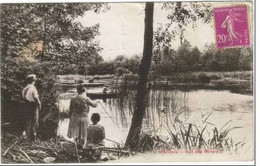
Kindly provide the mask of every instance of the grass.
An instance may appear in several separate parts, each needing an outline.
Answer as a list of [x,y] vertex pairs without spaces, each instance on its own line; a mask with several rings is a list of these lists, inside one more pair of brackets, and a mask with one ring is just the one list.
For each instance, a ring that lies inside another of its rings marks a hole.
[[[213,150],[220,152],[227,152],[237,154],[241,148],[245,145],[244,141],[235,142],[232,138],[231,131],[242,128],[241,126],[233,127],[228,127],[232,120],[227,121],[222,127],[218,128],[212,123],[209,120],[212,115],[213,111],[207,114],[201,115],[201,124],[184,123],[183,121],[179,120],[179,116],[184,113],[181,108],[175,111],[176,116],[174,122],[169,124],[165,121],[159,128],[155,129],[143,130],[141,133],[140,140],[135,149],[137,151],[142,153],[147,152],[155,152],[167,150],[178,150],[182,151],[185,150],[190,151],[194,151],[198,150],[207,151]],[[167,130],[168,136],[159,135],[158,131],[163,128]]]
[[246,144],[242,141],[235,143],[229,135],[232,130],[240,128],[240,127],[227,128],[223,129],[219,129],[216,127],[212,130],[210,139],[205,137],[205,132],[207,128],[207,125],[200,129],[199,127],[194,124],[189,123],[184,125],[182,122],[179,122],[178,126],[175,131],[167,129],[169,133],[170,137],[164,137],[156,135],[152,130],[148,132],[142,132],[140,141],[136,148],[137,152],[156,152],[162,150],[216,150],[220,152],[225,152],[238,153],[236,152]]
[[[238,142],[234,142],[230,135],[230,131],[241,128],[242,127],[227,127],[232,120],[227,121],[221,128],[213,127],[210,132],[207,130],[209,125],[213,125],[208,120],[212,113],[202,116],[202,127],[195,124],[182,122],[178,117],[182,113],[180,108],[179,112],[175,118],[175,123],[170,126],[163,126],[168,132],[168,136],[163,136],[156,134],[159,129],[153,130],[141,130],[140,139],[134,151],[130,153],[127,149],[123,149],[124,145],[119,145],[113,149],[105,148],[103,149],[111,154],[112,153],[119,158],[121,156],[127,156],[137,154],[141,155],[142,153],[151,152],[155,153],[169,150],[186,151],[209,151],[228,152],[236,154],[246,143],[242,141]],[[5,163],[47,163],[45,162],[65,163],[94,162],[89,159],[85,152],[80,149],[73,143],[63,139],[62,137],[58,137],[44,141],[37,141],[33,143],[28,142],[22,138],[11,135],[7,134],[2,136],[2,145],[1,143],[2,151],[2,162]]]

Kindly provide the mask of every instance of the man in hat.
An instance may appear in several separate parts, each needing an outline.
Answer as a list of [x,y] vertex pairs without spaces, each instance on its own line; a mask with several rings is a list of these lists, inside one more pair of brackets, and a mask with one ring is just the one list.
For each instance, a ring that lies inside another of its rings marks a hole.
[[40,103],[38,92],[34,84],[35,84],[36,76],[35,74],[30,74],[32,75],[28,75],[26,79],[27,85],[23,90],[22,93],[25,103],[26,116],[27,120],[27,129],[26,133],[30,140],[31,141],[35,141],[37,132],[39,117],[39,111],[41,108],[41,101]]

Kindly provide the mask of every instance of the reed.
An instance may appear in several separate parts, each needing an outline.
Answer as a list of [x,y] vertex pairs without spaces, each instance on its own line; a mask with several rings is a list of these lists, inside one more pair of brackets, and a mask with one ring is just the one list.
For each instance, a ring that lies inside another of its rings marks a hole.
[[215,127],[209,130],[209,125],[215,125],[208,121],[211,114],[210,112],[207,116],[204,115],[202,122],[202,126],[190,123],[185,123],[180,120],[179,119],[177,114],[176,118],[175,123],[170,126],[166,124],[163,127],[168,131],[168,136],[162,136],[157,134],[159,129],[154,130],[154,129],[143,131],[142,130],[139,142],[136,147],[136,151],[141,152],[155,152],[159,150],[216,150],[220,152],[225,152],[236,153],[245,145],[244,141],[235,142],[232,138],[231,131],[236,129],[243,128],[241,126],[233,127],[228,127],[228,124],[233,120],[230,120],[227,122],[220,128]]
[[241,127],[226,128],[224,131],[220,131],[216,126],[212,131],[210,138],[206,138],[204,133],[207,127],[207,124],[203,129],[199,129],[196,125],[189,123],[187,127],[180,125],[178,130],[175,132],[168,130],[170,137],[164,137],[157,135],[153,133],[142,132],[139,143],[136,147],[136,151],[141,153],[148,152],[155,152],[159,150],[217,150],[220,152],[226,152],[237,153],[239,149],[243,147],[246,144],[243,141],[235,142],[233,140],[229,135],[230,131]]

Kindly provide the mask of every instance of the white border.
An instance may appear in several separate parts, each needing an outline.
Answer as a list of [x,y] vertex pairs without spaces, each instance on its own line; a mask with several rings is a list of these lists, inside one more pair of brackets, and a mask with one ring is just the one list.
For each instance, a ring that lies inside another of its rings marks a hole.
[[[260,155],[259,154],[259,144],[258,140],[260,139],[259,135],[259,131],[257,129],[260,124],[258,120],[259,119],[259,115],[258,111],[259,105],[257,101],[257,96],[259,96],[259,92],[257,88],[257,82],[260,82],[258,76],[257,78],[256,71],[260,71],[260,67],[257,65],[260,64],[259,59],[256,54],[259,52],[259,47],[257,47],[259,43],[259,38],[256,38],[260,35],[256,29],[260,29],[259,22],[257,22],[257,14],[259,17],[259,10],[255,10],[255,9],[259,9],[259,3],[255,3],[255,0],[252,0],[253,4],[253,11],[256,11],[256,13],[253,13],[254,22],[253,25],[254,26],[253,31],[253,35],[255,39],[253,41],[254,47],[256,47],[254,54],[255,58],[255,66],[254,70],[255,74],[254,77],[255,83],[254,81],[255,90],[254,88],[255,96],[255,112],[256,118],[255,116],[256,121],[255,123],[256,139],[256,143],[255,150],[256,152],[254,157],[256,161],[256,166],[259,162],[259,158],[255,157]],[[57,165],[102,165],[136,165],[186,165],[254,165],[254,161],[246,162],[236,162],[230,161],[232,162],[160,162],[146,163],[142,162],[130,163],[91,163],[65,164],[67,163],[61,164],[54,164]],[[80,2],[150,2],[151,0],[145,0],[140,1],[136,0],[111,0],[107,1],[101,0],[11,0],[13,1],[7,0],[1,0],[0,3],[42,3],[69,2],[75,3]],[[233,0],[213,0],[214,2],[218,1],[225,2],[229,2]],[[157,0],[155,1],[153,0],[151,1],[158,2],[165,2],[168,0]],[[249,0],[237,0],[233,2],[244,2]],[[37,165],[51,165],[49,164],[34,164]],[[178,0],[181,1],[192,1],[190,0]],[[18,164],[21,165],[29,165],[27,164]],[[212,0],[204,0],[209,2]],[[14,164],[7,164],[10,165],[16,165]],[[2,164],[0,163],[0,165],[4,165]]]

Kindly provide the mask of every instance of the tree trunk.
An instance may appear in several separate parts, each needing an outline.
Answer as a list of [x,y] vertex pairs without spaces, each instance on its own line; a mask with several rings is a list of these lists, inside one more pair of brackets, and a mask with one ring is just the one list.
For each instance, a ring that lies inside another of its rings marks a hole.
[[139,71],[139,78],[138,82],[137,89],[136,99],[134,112],[131,125],[126,141],[125,147],[130,149],[133,150],[137,147],[140,136],[143,118],[145,113],[146,104],[145,100],[147,93],[147,85],[149,72],[151,64],[152,55],[153,37],[153,17],[154,3],[152,2],[148,2],[146,3],[145,12],[145,23],[144,40],[144,44],[143,55],[140,66]]

